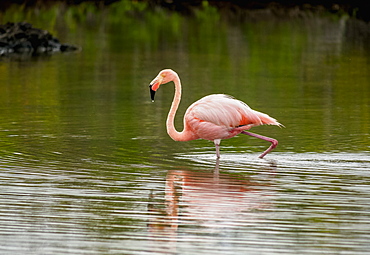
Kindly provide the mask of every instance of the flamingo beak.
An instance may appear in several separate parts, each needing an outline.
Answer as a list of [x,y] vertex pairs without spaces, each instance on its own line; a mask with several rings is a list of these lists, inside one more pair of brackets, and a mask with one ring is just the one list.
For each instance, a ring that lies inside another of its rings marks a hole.
[[152,86],[154,85],[149,85],[151,98],[152,102],[154,102],[155,93],[156,91],[152,89]]
[[163,79],[163,78],[164,77],[161,76],[157,77],[151,82],[149,86],[150,90],[150,93],[152,102],[154,102],[155,93],[156,91],[162,83]]

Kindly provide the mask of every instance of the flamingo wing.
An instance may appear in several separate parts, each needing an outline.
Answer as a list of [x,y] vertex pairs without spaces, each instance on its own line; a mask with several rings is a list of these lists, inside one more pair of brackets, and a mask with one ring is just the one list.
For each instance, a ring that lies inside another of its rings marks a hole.
[[[222,94],[214,94],[202,98],[191,105],[186,111],[184,119],[186,125],[196,134],[201,138],[209,140],[229,138],[239,133],[244,129],[248,129],[254,126],[266,124],[279,125],[279,123],[274,119],[265,114],[259,112],[252,109],[245,103],[230,96]],[[240,126],[247,126],[234,134],[229,133]]]

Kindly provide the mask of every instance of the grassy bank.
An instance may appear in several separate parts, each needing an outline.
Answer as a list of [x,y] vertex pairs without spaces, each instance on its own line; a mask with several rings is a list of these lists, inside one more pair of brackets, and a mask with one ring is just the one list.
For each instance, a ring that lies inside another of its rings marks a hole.
[[191,14],[198,9],[202,8],[206,5],[212,6],[237,16],[243,14],[243,12],[253,10],[268,10],[275,13],[277,15],[291,15],[300,11],[321,12],[326,12],[344,14],[367,21],[370,21],[370,3],[362,0],[354,0],[350,1],[346,0],[327,1],[309,0],[297,0],[293,1],[283,0],[277,0],[273,1],[269,0],[255,0],[249,1],[241,0],[217,1],[189,0],[141,0],[137,1],[125,0],[63,0],[58,1],[36,0],[4,0],[0,2],[0,9],[5,10],[16,4],[25,7],[48,7],[53,5],[57,2],[63,3],[69,5],[77,5],[88,2],[88,3],[92,3],[99,7],[110,5],[117,2],[139,2],[144,3],[150,8],[162,7],[168,9],[185,14]]

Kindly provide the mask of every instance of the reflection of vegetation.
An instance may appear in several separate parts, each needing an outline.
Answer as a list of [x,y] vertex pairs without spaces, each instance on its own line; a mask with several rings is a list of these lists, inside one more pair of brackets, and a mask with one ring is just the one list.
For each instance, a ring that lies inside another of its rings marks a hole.
[[[88,3],[67,7],[61,3],[45,8],[27,8],[15,6],[0,14],[0,23],[25,20],[51,32],[63,42],[80,45],[84,51],[78,54],[59,56],[55,59],[20,63],[14,62],[0,63],[0,81],[6,85],[0,86],[2,119],[10,121],[2,123],[3,130],[15,130],[14,125],[22,132],[32,134],[39,129],[41,139],[50,140],[62,148],[68,148],[77,141],[84,145],[84,150],[105,153],[125,143],[125,149],[116,153],[129,153],[143,156],[143,146],[152,151],[150,140],[132,138],[159,134],[166,138],[163,121],[168,105],[163,102],[163,111],[153,116],[148,113],[150,107],[137,102],[147,101],[146,86],[138,88],[138,84],[145,84],[161,67],[171,67],[183,74],[184,90],[183,110],[191,103],[205,94],[216,93],[232,94],[245,101],[258,110],[264,111],[279,119],[287,128],[280,130],[269,127],[267,132],[281,140],[279,150],[289,145],[296,146],[296,150],[307,151],[337,150],[339,142],[341,148],[352,150],[368,150],[366,133],[369,128],[369,87],[367,44],[366,38],[348,39],[350,20],[345,16],[332,18],[328,15],[291,19],[277,19],[267,16],[250,22],[246,16],[241,23],[228,19],[217,10],[203,1],[203,7],[191,16],[185,16],[158,8],[152,9],[145,3],[137,1],[120,1],[105,8]],[[346,139],[348,132],[359,135],[357,144],[353,146]],[[4,137],[9,145],[18,139],[20,146],[26,146],[22,138]],[[245,139],[234,139],[232,144],[244,149]],[[163,96],[168,101],[171,96],[171,90],[163,90]],[[73,127],[63,124],[67,122],[76,123]],[[259,145],[257,141],[249,140],[252,145]],[[45,132],[49,134],[50,138],[42,137]],[[144,118],[137,118],[144,113],[148,115]],[[348,84],[354,89],[347,92]],[[70,134],[70,139],[61,137]],[[181,127],[181,118],[177,124]],[[343,137],[340,141],[335,137]],[[142,127],[139,133],[137,127]]]

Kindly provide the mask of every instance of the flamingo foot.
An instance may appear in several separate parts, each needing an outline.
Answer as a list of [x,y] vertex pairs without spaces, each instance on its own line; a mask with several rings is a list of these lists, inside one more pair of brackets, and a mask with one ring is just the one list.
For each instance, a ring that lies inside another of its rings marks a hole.
[[277,147],[278,143],[279,142],[275,139],[270,138],[273,140],[270,141],[271,143],[270,147],[259,156],[260,159],[261,157],[261,160],[264,156]]
[[271,143],[270,147],[259,156],[261,159],[267,154],[275,148],[277,147],[278,143],[279,142],[275,139],[268,137],[256,134],[250,132],[242,131],[241,133],[254,137],[267,141]]

